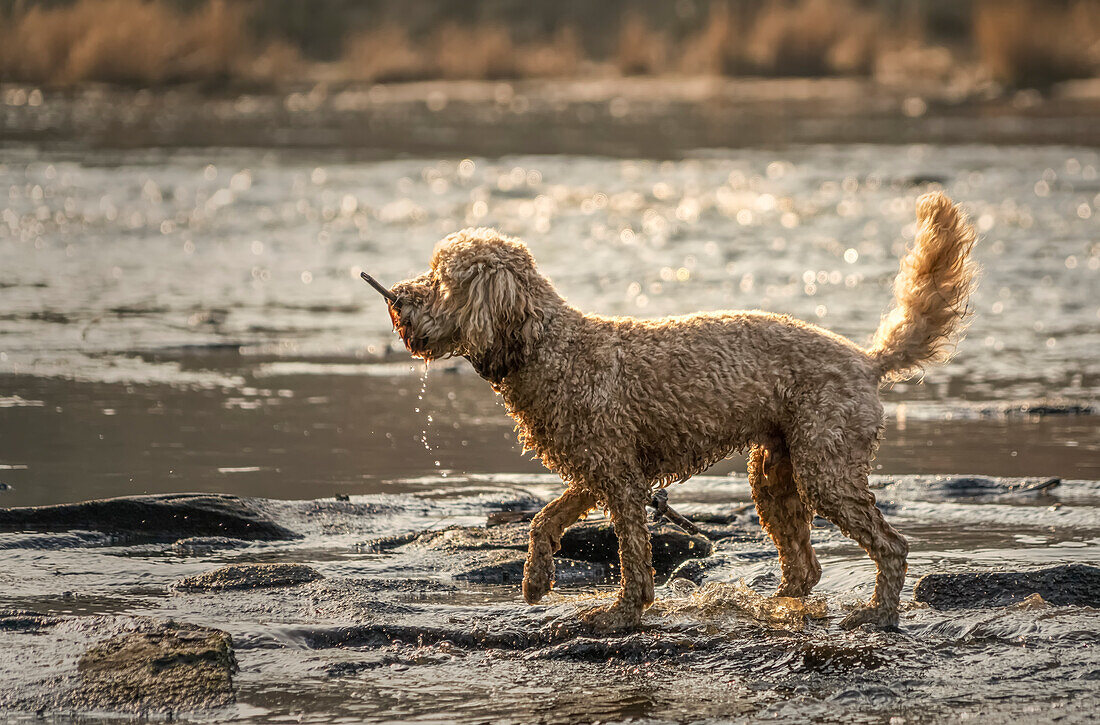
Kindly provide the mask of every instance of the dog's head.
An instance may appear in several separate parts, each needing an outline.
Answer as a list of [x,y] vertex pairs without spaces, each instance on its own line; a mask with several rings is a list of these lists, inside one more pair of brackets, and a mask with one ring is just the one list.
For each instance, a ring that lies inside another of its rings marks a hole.
[[438,245],[432,257],[430,271],[394,285],[392,291],[398,298],[389,305],[395,328],[412,355],[428,360],[455,355],[467,356],[481,375],[497,383],[527,359],[541,335],[546,305],[556,297],[550,285],[536,270],[533,258],[524,244],[489,229],[467,229],[449,236]]

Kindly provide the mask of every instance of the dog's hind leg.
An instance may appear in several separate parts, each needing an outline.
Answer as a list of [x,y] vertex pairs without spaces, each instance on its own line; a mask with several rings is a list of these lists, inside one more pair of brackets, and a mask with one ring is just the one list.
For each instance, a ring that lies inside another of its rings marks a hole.
[[777,442],[768,446],[754,446],[749,457],[749,476],[753,497],[762,526],[772,539],[778,551],[781,577],[776,596],[802,597],[808,594],[821,578],[821,568],[811,544],[810,533],[813,511],[802,501],[793,476],[793,468],[785,443]]
[[531,604],[536,603],[552,589],[554,575],[553,555],[560,549],[562,536],[565,530],[596,505],[596,498],[576,488],[567,488],[563,494],[543,508],[532,520],[527,558],[525,562],[522,588],[525,601]]
[[837,525],[843,534],[858,543],[875,563],[877,568],[874,594],[868,604],[850,613],[841,623],[841,628],[850,629],[866,623],[882,627],[895,627],[898,622],[898,609],[907,567],[908,543],[885,519],[875,504],[875,497],[868,489],[867,478],[870,456],[870,445],[865,456],[853,452],[834,461],[825,451],[814,450],[806,451],[792,445],[792,455],[795,476],[809,503],[819,515]]
[[607,632],[633,628],[640,623],[643,612],[654,600],[654,577],[651,542],[646,522],[645,502],[649,491],[634,487],[619,492],[619,496],[610,497],[608,508],[619,544],[619,551],[621,586],[616,598],[612,604],[591,609],[581,615],[581,619],[598,631]]

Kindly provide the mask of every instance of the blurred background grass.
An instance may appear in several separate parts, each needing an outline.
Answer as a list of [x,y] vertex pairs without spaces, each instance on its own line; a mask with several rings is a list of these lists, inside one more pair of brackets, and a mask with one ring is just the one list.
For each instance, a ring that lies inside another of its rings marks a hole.
[[860,76],[887,82],[990,83],[1006,88],[1047,87],[1067,79],[1094,77],[1100,73],[1100,0],[550,0],[0,0],[0,80],[62,87],[95,81],[143,87],[196,82],[214,88],[229,84],[263,86],[303,82],[393,82],[435,79],[589,78],[621,75]]

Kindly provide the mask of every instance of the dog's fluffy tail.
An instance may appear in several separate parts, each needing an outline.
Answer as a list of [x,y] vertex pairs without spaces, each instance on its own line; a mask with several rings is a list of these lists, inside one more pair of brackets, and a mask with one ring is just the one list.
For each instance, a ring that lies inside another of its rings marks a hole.
[[910,376],[928,363],[946,362],[954,351],[955,345],[970,316],[968,300],[975,285],[977,268],[969,256],[976,239],[975,232],[963,211],[942,193],[927,193],[917,200],[918,227],[914,243],[901,260],[899,273],[894,283],[895,305],[883,318],[867,353],[879,366],[883,377],[898,379]]

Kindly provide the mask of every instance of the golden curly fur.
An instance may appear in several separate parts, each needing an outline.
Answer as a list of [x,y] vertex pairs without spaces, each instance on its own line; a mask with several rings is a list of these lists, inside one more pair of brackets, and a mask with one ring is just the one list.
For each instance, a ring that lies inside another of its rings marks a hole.
[[533,518],[523,584],[524,599],[533,604],[550,590],[562,531],[595,506],[607,508],[620,542],[621,587],[613,603],[584,612],[581,619],[604,631],[635,627],[654,596],[651,551],[644,509],[654,487],[687,479],[735,451],[749,450],[749,475],[760,521],[780,552],[780,596],[805,596],[822,573],[811,546],[810,525],[815,513],[830,521],[863,548],[878,567],[871,603],[849,614],[842,626],[896,625],[909,544],[884,520],[866,483],[871,461],[884,425],[878,391],[884,379],[909,375],[926,362],[944,360],[964,323],[976,269],[968,256],[976,237],[964,214],[945,196],[934,192],[918,199],[919,230],[895,284],[896,306],[883,320],[868,350],[822,328],[786,316],[757,311],[709,312],[657,319],[588,315],[570,306],[538,271],[525,245],[489,229],[468,229],[449,236],[436,248],[428,273],[395,285],[391,311],[396,329],[412,354],[427,359],[463,354],[501,395],[525,445],[564,480],[567,490]]

